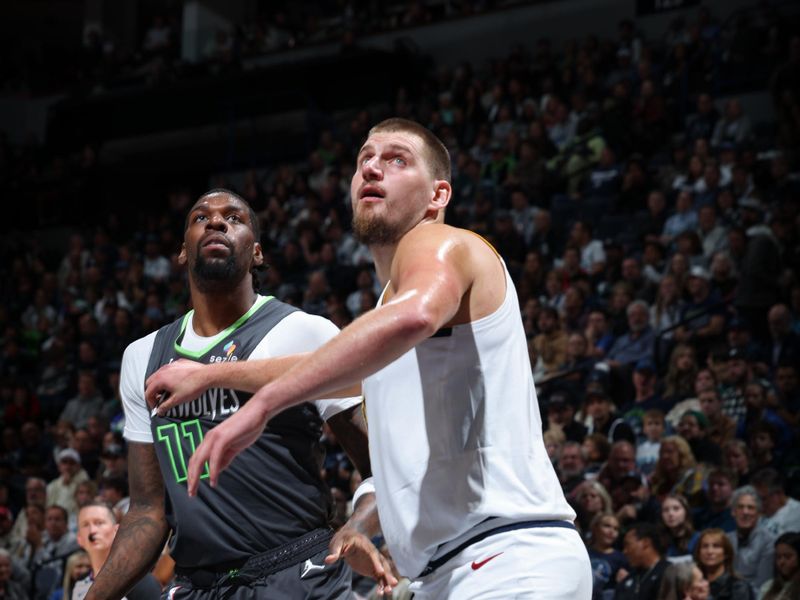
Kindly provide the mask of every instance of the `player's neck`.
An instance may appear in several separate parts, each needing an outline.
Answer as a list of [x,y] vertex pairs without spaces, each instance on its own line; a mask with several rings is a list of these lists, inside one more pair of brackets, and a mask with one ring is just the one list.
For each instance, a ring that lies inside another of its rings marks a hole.
[[258,295],[253,291],[249,278],[246,282],[247,288],[241,285],[237,288],[228,291],[200,292],[192,285],[192,300],[194,311],[192,326],[196,334],[206,337],[215,335],[228,327],[237,320],[251,308]]
[[377,276],[382,287],[385,287],[390,278],[391,267],[397,248],[397,244],[389,245],[376,245],[370,246],[370,251],[373,257]]

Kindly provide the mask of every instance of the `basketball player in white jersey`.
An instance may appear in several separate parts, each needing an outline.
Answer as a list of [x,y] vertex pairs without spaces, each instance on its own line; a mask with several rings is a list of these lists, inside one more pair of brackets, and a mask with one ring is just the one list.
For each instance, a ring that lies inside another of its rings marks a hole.
[[[485,241],[468,231],[444,225],[444,212],[451,197],[450,160],[444,145],[426,128],[404,119],[390,119],[374,127],[360,151],[351,186],[355,234],[370,247],[379,279],[385,287],[377,309],[362,316],[314,353],[271,364],[255,361],[197,367],[179,361],[152,376],[147,385],[148,399],[165,398],[157,409],[159,413],[195,397],[204,388],[235,378],[239,385],[263,386],[239,412],[209,433],[192,456],[189,469],[189,494],[195,494],[207,461],[211,485],[236,456],[259,436],[266,422],[288,406],[325,396],[361,381],[368,420],[371,458],[374,484],[383,534],[400,573],[414,579],[415,599],[488,598],[588,599],[591,595],[591,573],[587,551],[572,524],[574,513],[566,502],[542,441],[542,428],[516,293],[504,263]],[[356,568],[370,562],[372,550],[353,537],[332,541],[330,559],[344,556]],[[375,567],[379,580],[388,588],[393,582]]]

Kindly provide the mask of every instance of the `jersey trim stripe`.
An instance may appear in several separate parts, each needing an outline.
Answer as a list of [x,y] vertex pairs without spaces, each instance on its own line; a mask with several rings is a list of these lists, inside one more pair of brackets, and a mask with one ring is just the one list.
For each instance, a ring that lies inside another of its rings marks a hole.
[[186,349],[181,346],[181,342],[184,336],[187,325],[194,312],[192,308],[183,318],[178,336],[174,343],[174,350],[181,355],[195,359],[199,359],[206,354],[224,338],[230,335],[243,324],[263,305],[274,298],[273,296],[259,296],[253,305],[249,310],[230,326],[215,336],[204,349],[197,351],[193,351]]

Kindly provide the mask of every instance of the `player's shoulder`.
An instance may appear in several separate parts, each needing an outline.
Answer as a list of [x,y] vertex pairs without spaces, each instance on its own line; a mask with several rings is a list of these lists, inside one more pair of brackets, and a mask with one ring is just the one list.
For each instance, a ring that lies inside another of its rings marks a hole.
[[465,229],[441,223],[425,223],[411,229],[403,238],[400,245],[408,251],[414,248],[433,246],[450,247],[454,250],[479,251],[484,249],[490,251],[491,245],[478,234]]
[[298,330],[327,331],[331,329],[338,330],[335,324],[325,317],[308,313],[302,310],[298,310],[290,313],[279,323],[287,327]]
[[152,350],[158,331],[157,330],[135,340],[129,344],[124,351],[124,355],[140,355],[142,354],[149,355]]
[[295,311],[287,315],[268,332],[250,356],[254,359],[312,351],[319,347],[337,334],[339,330],[333,323],[326,318],[301,311]]

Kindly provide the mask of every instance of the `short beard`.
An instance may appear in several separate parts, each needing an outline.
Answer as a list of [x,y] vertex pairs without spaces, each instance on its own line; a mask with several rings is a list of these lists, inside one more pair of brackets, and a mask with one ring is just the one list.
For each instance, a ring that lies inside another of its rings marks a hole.
[[360,217],[354,214],[352,221],[353,234],[357,241],[369,246],[383,246],[395,244],[399,241],[402,235],[396,228],[379,219],[374,218],[372,215]]
[[235,254],[231,254],[224,259],[214,259],[210,261],[198,254],[193,270],[197,286],[200,291],[210,291],[222,288],[229,288],[243,277],[247,273],[236,262]]

